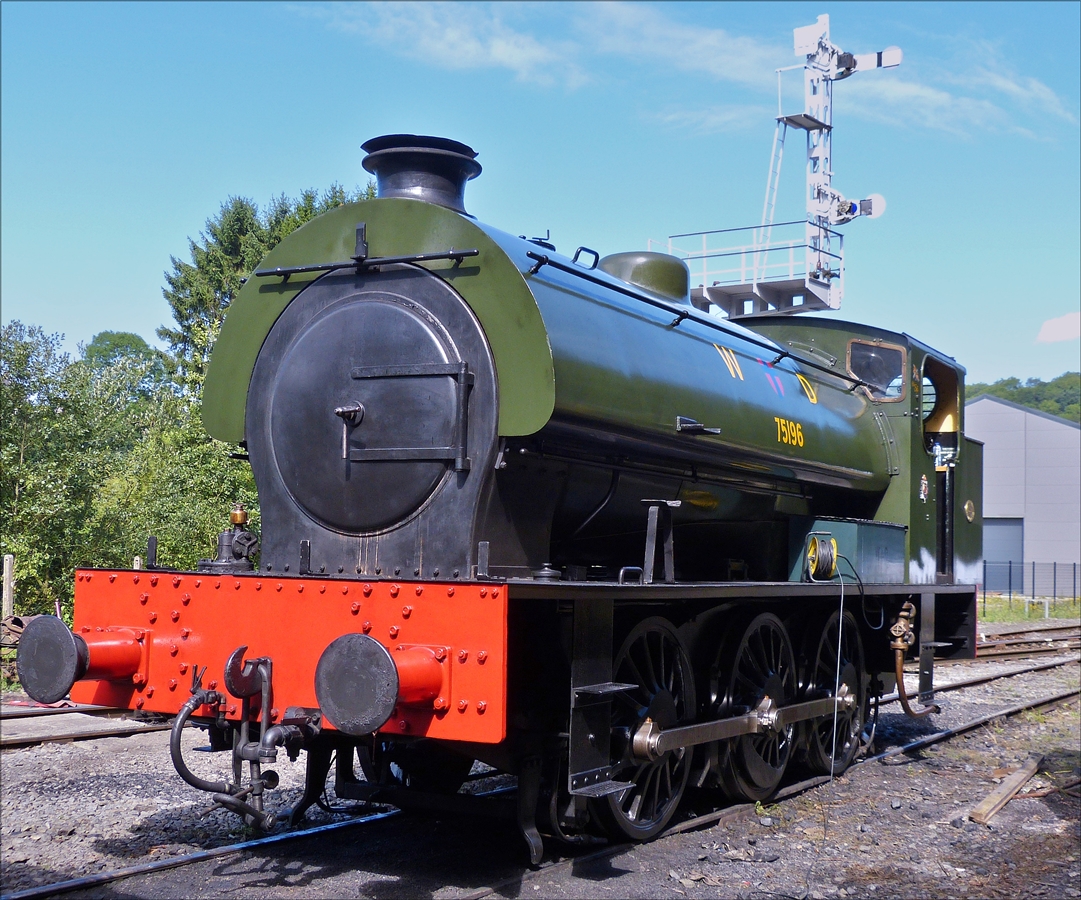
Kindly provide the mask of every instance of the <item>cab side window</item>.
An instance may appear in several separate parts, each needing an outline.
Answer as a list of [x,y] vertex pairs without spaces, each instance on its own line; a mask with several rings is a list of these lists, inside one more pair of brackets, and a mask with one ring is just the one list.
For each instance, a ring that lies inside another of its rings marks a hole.
[[849,343],[848,362],[848,371],[854,376],[864,382],[873,399],[883,401],[896,401],[903,398],[905,391],[905,349],[891,345],[854,340]]

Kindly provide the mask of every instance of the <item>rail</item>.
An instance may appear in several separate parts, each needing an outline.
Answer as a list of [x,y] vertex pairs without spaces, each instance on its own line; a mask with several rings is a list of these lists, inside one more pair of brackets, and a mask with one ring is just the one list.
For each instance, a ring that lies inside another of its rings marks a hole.
[[[49,884],[38,885],[2,895],[2,900],[33,900],[101,886],[135,876],[153,873],[294,841],[394,818],[401,814],[399,810],[391,809],[310,828],[274,834],[243,842],[216,847],[188,854]],[[950,729],[939,731],[858,761],[853,766],[884,760],[915,751],[965,733],[996,719],[1076,699],[1078,688],[1071,688],[980,716]],[[557,870],[616,855],[631,846],[628,842],[616,842],[585,853],[571,853],[561,859],[546,863],[461,896],[478,900],[498,894],[503,889]],[[665,829],[661,836],[672,835],[735,820],[754,812],[756,805],[747,803],[731,806],[678,822]],[[830,775],[823,775],[784,786],[771,798],[771,802],[780,802],[797,796],[831,781]],[[1066,664],[1054,663],[977,678],[947,686],[939,690],[958,690],[971,686]],[[508,788],[498,788],[480,796],[493,796],[508,793]],[[885,697],[882,702],[888,702],[893,698]]]

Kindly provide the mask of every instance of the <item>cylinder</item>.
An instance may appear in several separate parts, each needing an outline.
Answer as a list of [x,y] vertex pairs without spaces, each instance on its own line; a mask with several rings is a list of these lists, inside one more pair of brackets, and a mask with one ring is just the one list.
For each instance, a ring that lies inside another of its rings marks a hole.
[[92,632],[74,636],[78,640],[82,640],[87,648],[88,660],[86,670],[81,677],[85,679],[119,680],[129,678],[139,670],[141,661],[141,647],[133,631],[125,628],[115,628],[99,632]]
[[426,647],[413,647],[394,653],[392,657],[398,671],[399,685],[398,699],[400,703],[406,705],[429,705],[439,694],[442,688],[442,667],[437,660],[433,651]]
[[465,183],[481,173],[481,165],[475,161],[476,152],[464,144],[445,138],[407,134],[392,134],[371,139],[361,146],[368,154],[362,162],[363,167],[376,176],[378,198],[396,197],[421,200],[443,206],[460,213],[465,213],[464,200]]

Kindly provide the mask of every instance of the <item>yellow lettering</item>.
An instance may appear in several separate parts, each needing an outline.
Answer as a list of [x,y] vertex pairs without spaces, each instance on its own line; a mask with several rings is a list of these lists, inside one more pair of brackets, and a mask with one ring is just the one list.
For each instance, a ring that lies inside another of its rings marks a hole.
[[777,442],[803,448],[805,441],[801,423],[776,416],[774,418],[777,428]]
[[744,378],[738,359],[734,351],[729,350],[728,353],[731,359],[731,361],[740,380],[744,380]]
[[723,348],[716,344],[713,345],[725,363],[731,377],[736,378],[736,374],[725,348]]

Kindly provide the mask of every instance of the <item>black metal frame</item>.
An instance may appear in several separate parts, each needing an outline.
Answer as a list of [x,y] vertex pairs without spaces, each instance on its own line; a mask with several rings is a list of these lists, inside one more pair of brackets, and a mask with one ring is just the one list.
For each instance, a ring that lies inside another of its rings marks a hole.
[[355,367],[351,369],[351,378],[356,379],[402,377],[454,377],[456,381],[455,437],[453,445],[444,447],[352,449],[347,453],[350,462],[417,460],[453,460],[455,472],[469,471],[470,461],[467,455],[468,419],[468,397],[475,380],[474,375],[469,372],[467,363],[463,361],[455,363],[415,365]]
[[609,597],[589,596],[576,598],[573,603],[573,617],[568,765],[568,791],[573,796],[598,797],[630,787],[628,783],[612,781],[611,744],[611,704],[613,695],[636,685],[612,683],[614,603]]

